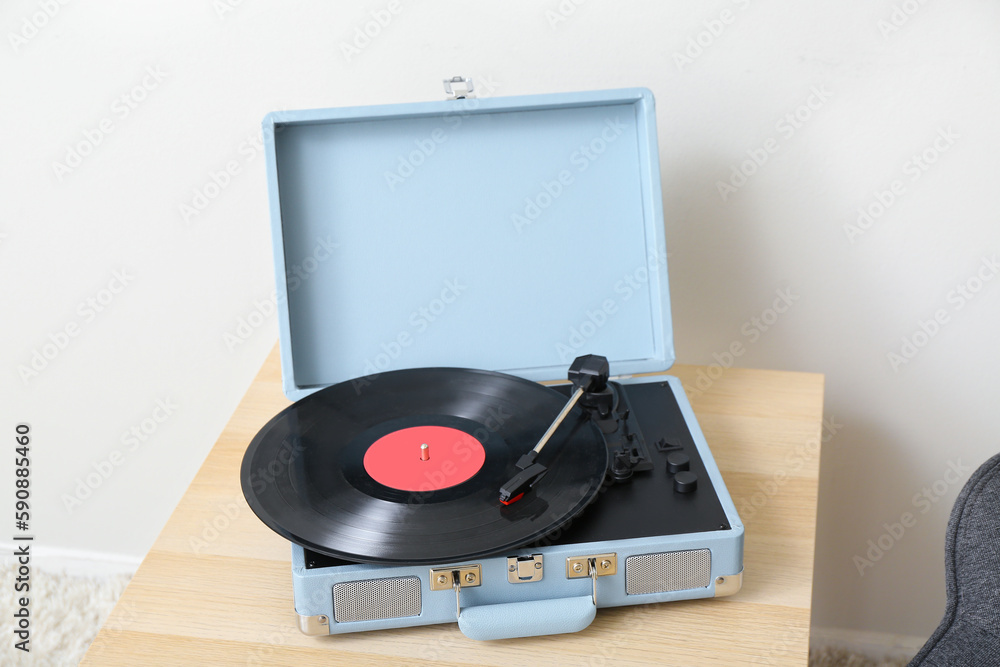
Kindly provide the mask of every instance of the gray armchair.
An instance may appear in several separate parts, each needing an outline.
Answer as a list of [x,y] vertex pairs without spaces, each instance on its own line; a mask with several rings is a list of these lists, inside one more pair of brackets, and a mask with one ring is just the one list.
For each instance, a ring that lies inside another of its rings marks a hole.
[[943,621],[911,662],[909,667],[1000,667],[1000,454],[988,460],[970,477],[954,505],[947,530],[945,557],[947,593],[947,605]]

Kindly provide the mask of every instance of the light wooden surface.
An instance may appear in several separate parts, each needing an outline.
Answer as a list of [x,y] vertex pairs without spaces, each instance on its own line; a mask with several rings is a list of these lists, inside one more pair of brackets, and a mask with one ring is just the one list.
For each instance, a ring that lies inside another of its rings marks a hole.
[[[806,664],[808,647],[823,385],[822,375],[737,369],[724,370],[704,393],[688,391],[692,404],[746,527],[744,589],[735,596],[710,600],[677,602],[600,610],[592,626],[577,634],[487,642],[469,640],[452,624],[322,637],[307,637],[297,630],[293,611],[289,544],[260,523],[244,503],[238,473],[245,448],[260,427],[288,403],[281,393],[277,350],[273,351],[88,652],[83,665],[365,665],[369,664],[596,665],[640,664],[679,665]],[[675,366],[671,372],[693,388],[701,367]]]

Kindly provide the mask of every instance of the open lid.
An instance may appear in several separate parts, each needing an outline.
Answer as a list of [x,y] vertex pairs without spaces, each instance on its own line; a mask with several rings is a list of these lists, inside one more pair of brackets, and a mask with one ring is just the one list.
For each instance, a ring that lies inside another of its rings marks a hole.
[[274,112],[263,120],[277,285],[283,389],[293,401],[329,384],[403,368],[449,366],[497,370],[537,381],[562,379],[574,357],[591,352],[608,357],[614,375],[667,370],[674,360],[653,95],[647,89],[618,90],[299,111]]

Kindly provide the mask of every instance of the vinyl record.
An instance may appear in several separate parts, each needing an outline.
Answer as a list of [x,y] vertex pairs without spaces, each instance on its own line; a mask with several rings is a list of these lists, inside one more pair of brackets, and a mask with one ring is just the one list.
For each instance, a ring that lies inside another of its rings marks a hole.
[[499,488],[517,472],[515,462],[532,448],[567,400],[557,391],[523,379],[494,372],[448,368],[389,371],[369,380],[344,382],[321,390],[295,403],[272,419],[253,439],[244,457],[241,472],[242,487],[250,507],[263,522],[283,537],[314,551],[351,561],[391,563],[445,563],[483,556],[534,543],[560,529],[593,500],[601,486],[608,463],[608,450],[596,426],[576,407],[537,458],[550,470],[523,498],[505,506],[499,502]]

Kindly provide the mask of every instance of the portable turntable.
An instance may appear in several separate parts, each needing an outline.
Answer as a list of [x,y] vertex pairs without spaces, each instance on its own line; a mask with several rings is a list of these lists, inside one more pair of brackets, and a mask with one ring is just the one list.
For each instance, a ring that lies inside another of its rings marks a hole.
[[653,96],[645,89],[621,90],[481,99],[465,96],[441,102],[272,113],[263,122],[277,281],[283,389],[295,403],[270,421],[248,446],[240,474],[244,493],[256,516],[292,544],[292,579],[300,630],[308,634],[333,634],[457,621],[463,633],[476,640],[576,632],[590,625],[598,608],[730,595],[742,584],[743,526],[678,380],[664,373],[674,362]]

